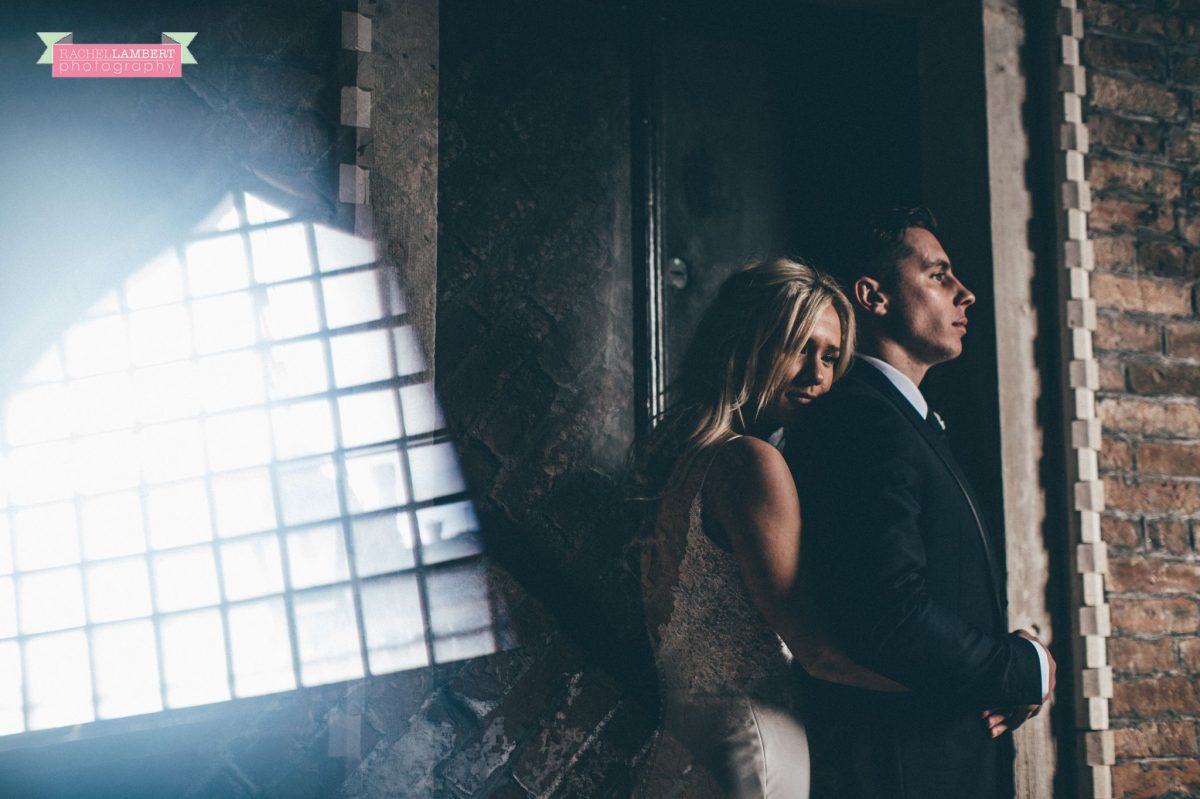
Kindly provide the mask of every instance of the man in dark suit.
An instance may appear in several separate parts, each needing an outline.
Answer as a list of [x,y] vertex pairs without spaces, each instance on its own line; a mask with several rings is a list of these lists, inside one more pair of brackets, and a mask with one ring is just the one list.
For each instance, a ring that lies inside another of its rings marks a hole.
[[899,209],[881,217],[857,248],[848,284],[859,323],[859,355],[852,370],[816,403],[788,436],[788,458],[799,489],[803,515],[802,578],[831,637],[857,661],[912,689],[904,694],[873,693],[807,679],[807,723],[812,748],[813,799],[887,797],[976,799],[998,796],[1008,781],[1004,732],[1036,713],[1052,692],[1054,662],[1042,644],[1024,631],[1007,633],[1004,590],[996,559],[1000,544],[985,527],[978,502],[918,388],[928,369],[959,356],[974,295],[958,280],[937,237],[933,218],[926,209]]

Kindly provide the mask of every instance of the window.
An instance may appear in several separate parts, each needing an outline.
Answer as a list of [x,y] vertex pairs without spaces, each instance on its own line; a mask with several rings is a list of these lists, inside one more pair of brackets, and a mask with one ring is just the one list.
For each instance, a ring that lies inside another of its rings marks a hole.
[[397,671],[491,652],[495,647],[477,521],[394,277],[376,263],[372,243],[290,214],[249,193],[229,195],[196,232],[115,288],[55,343],[4,404],[0,526],[0,735],[209,703]]

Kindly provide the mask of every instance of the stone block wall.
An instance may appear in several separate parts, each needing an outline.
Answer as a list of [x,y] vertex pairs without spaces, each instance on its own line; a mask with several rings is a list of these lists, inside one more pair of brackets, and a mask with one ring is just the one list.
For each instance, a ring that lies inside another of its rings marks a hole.
[[1081,2],[1086,27],[1081,54],[1089,82],[1084,111],[1090,138],[1088,174],[1094,197],[1090,223],[1097,267],[1091,284],[1098,311],[1095,345],[1100,365],[1099,415],[1103,424],[1101,463],[1106,503],[1101,529],[1109,548],[1108,596],[1112,618],[1109,658],[1116,676],[1110,719],[1115,737],[1114,797],[1152,797],[1200,794],[1200,680],[1200,555],[1195,546],[1200,527],[1200,336],[1197,285],[1200,274],[1200,3],[1184,0],[1099,2]]

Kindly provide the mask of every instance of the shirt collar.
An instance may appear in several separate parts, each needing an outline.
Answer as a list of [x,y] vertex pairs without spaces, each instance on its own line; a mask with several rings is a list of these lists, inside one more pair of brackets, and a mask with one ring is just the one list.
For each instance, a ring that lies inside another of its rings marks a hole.
[[879,370],[909,402],[922,418],[928,418],[928,404],[917,386],[908,377],[891,365],[877,358],[859,353],[856,358],[867,362]]

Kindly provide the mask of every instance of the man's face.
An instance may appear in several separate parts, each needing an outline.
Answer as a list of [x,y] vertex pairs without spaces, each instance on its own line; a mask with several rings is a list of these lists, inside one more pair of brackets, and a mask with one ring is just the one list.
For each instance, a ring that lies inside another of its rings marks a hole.
[[922,228],[907,228],[903,240],[910,253],[897,261],[895,275],[883,291],[890,298],[885,322],[890,337],[903,347],[914,360],[928,367],[956,358],[961,353],[967,326],[966,311],[976,298],[953,274],[948,257],[934,234]]

